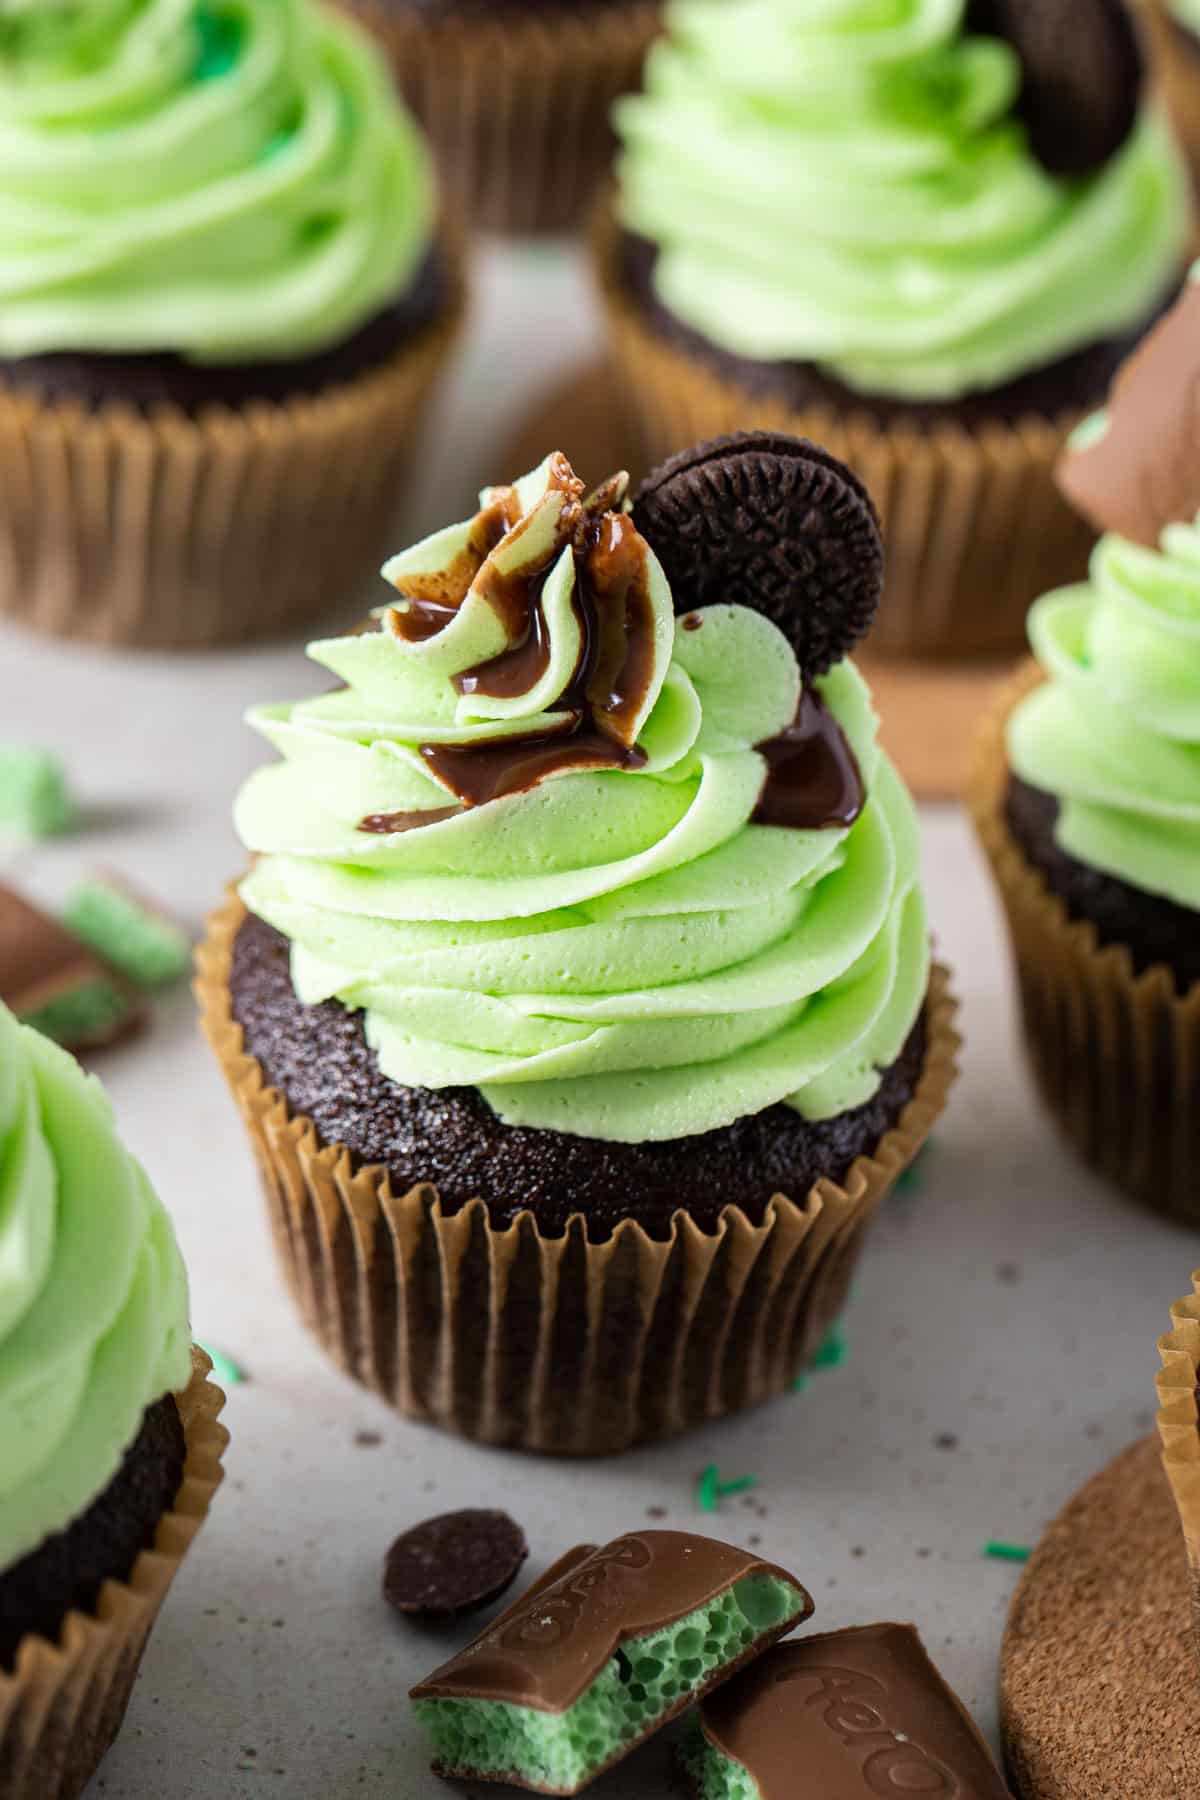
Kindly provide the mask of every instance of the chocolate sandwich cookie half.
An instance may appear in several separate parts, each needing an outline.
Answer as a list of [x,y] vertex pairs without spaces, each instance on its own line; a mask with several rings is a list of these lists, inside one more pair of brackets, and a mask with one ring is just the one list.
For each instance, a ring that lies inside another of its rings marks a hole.
[[505,1781],[549,1795],[575,1795],[654,1732],[811,1614],[812,1600],[792,1575],[733,1547],[683,1532],[649,1531],[630,1534],[591,1554],[571,1553],[529,1594],[469,1646],[411,1691],[417,1714],[434,1738],[434,1772],[451,1778]]
[[403,1408],[486,1440],[584,1455],[670,1434],[784,1391],[841,1305],[873,1210],[927,1130],[951,1077],[954,1043],[942,975],[931,968],[914,806],[882,749],[868,691],[849,657],[878,597],[882,554],[873,507],[852,473],[809,443],[753,437],[708,446],[650,478],[632,511],[622,473],[590,490],[557,452],[514,484],[485,491],[478,513],[394,558],[383,571],[394,592],[372,629],[310,646],[342,685],[323,695],[250,715],[280,756],[241,790],[235,820],[255,863],[202,953],[200,994],[208,1029],[253,1133],[286,1271],[308,1319],[339,1360]]

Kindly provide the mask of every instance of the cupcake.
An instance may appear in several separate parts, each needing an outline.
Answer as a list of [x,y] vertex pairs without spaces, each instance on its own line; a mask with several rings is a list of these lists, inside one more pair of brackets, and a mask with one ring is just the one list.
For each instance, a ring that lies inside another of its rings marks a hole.
[[1158,35],[1160,80],[1178,132],[1189,157],[1195,183],[1200,184],[1200,0],[1149,0]]
[[367,632],[310,645],[310,655],[344,685],[316,699],[256,709],[250,719],[283,758],[254,775],[237,798],[236,826],[256,865],[211,924],[198,984],[205,1025],[255,1144],[284,1271],[309,1324],[340,1363],[404,1411],[490,1443],[588,1455],[675,1433],[785,1391],[839,1312],[869,1217],[926,1135],[952,1081],[955,1043],[945,973],[930,966],[914,807],[878,742],[868,692],[846,653],[869,623],[883,579],[879,527],[865,488],[832,457],[795,439],[748,437],[705,446],[655,472],[628,511],[622,475],[590,493],[558,453],[512,486],[485,491],[479,514],[400,554],[383,571],[399,596]]
[[736,424],[802,431],[843,455],[880,495],[889,547],[889,583],[872,648],[893,654],[964,655],[1014,651],[1036,593],[1084,572],[1091,534],[1054,493],[1052,467],[1071,427],[1100,403],[1119,361],[1180,286],[1190,222],[1186,173],[1163,117],[1140,101],[1142,55],[1127,13],[1107,0],[1014,6],[994,0],[913,0],[879,9],[848,0],[677,0],[668,9],[669,36],[650,54],[644,95],[621,102],[619,193],[596,214],[595,250],[621,384],[651,455]]
[[142,1170],[120,1143],[105,1094],[71,1057],[0,1006],[0,1480],[0,1789],[7,1800],[63,1800],[81,1794],[121,1725],[144,1646],[164,1596],[221,1480],[220,1460],[227,1435],[216,1419],[224,1398],[207,1380],[208,1360],[190,1346],[186,1277],[168,1217]]
[[1200,1648],[1200,1270],[1193,1277],[1193,1292],[1172,1308],[1172,1330],[1159,1343],[1162,1368],[1158,1378],[1160,1408],[1158,1418],[1164,1465],[1179,1512],[1187,1548],[1196,1629]]
[[340,597],[378,561],[427,395],[451,343],[461,306],[454,238],[436,227],[433,183],[423,142],[393,93],[385,62],[363,31],[310,0],[138,0],[138,4],[22,4],[0,9],[0,613],[52,632],[108,643],[189,649],[281,631]]
[[428,133],[448,192],[461,213],[483,230],[512,234],[577,232],[594,189],[610,167],[615,144],[610,114],[616,99],[639,85],[644,57],[661,24],[662,0],[341,0],[375,30],[388,49],[402,94]]
[[1031,611],[1030,636],[1037,664],[1019,674],[981,735],[973,783],[973,811],[1007,910],[1017,964],[1028,1052],[1041,1097],[1083,1159],[1122,1190],[1163,1213],[1200,1224],[1200,1120],[1195,1103],[1195,1071],[1200,1048],[1200,481],[1196,455],[1196,396],[1200,388],[1200,283],[1195,282],[1121,374],[1108,410],[1081,429],[1059,472],[1064,493],[1105,533],[1093,554],[1089,581],[1044,596]]

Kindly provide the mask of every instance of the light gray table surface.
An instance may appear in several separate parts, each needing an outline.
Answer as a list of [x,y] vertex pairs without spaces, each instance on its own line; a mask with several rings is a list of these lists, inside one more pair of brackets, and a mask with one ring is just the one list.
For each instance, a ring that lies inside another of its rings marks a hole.
[[[962,1080],[914,1187],[891,1198],[874,1233],[845,1321],[848,1356],[786,1402],[682,1441],[605,1462],[575,1465],[480,1450],[400,1419],[330,1366],[299,1325],[276,1274],[247,1144],[182,989],[158,1007],[151,1031],[100,1063],[124,1130],[174,1214],[192,1278],[194,1333],[244,1364],[250,1379],[229,1393],[227,1481],[156,1628],[123,1734],[90,1791],[106,1800],[328,1800],[364,1794],[421,1799],[450,1791],[431,1776],[405,1690],[462,1638],[397,1622],[380,1599],[380,1559],[397,1532],[433,1512],[481,1502],[509,1508],[528,1529],[532,1574],[574,1541],[603,1541],[665,1508],[668,1524],[755,1542],[811,1586],[820,1628],[892,1617],[911,1619],[985,1728],[994,1728],[999,1641],[1018,1570],[980,1554],[989,1538],[1031,1542],[1081,1481],[1152,1423],[1157,1338],[1200,1253],[1197,1238],[1132,1211],[1075,1166],[1039,1113],[1018,1054],[1008,953],[993,892],[964,817],[940,808],[925,813],[927,883],[938,944],[955,969],[967,1042]],[[83,833],[6,859],[13,876],[49,902],[93,859],[122,867],[198,928],[241,859],[228,819],[235,786],[267,752],[240,722],[251,701],[302,695],[320,678],[295,644],[185,658],[95,652],[0,629],[0,734],[52,744],[66,759],[87,812]],[[493,457],[537,390],[594,347],[598,323],[582,273],[564,252],[519,250],[484,257],[470,339],[436,415],[396,544],[466,513],[478,483],[511,475]],[[648,1800],[671,1792],[663,1744],[653,1744],[595,1788],[598,1800]],[[711,1462],[727,1477],[755,1474],[757,1491],[707,1519],[696,1510],[696,1477]],[[376,1448],[355,1446],[358,1431],[381,1434]],[[343,621],[361,612],[362,595],[340,608]]]

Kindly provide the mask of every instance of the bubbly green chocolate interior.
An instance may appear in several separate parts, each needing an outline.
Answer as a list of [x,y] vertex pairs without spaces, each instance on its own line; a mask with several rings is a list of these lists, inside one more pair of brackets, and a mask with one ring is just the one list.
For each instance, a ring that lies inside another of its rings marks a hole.
[[763,1800],[758,1784],[747,1769],[734,1761],[709,1742],[700,1726],[698,1714],[694,1714],[688,1724],[687,1733],[681,1748],[681,1758],[693,1784],[696,1800]]
[[[816,1121],[869,1101],[912,1030],[927,988],[929,957],[914,805],[880,746],[867,688],[848,659],[806,687],[790,644],[769,620],[744,606],[716,605],[677,620],[662,566],[619,509],[581,507],[582,488],[560,456],[509,488],[487,493],[481,514],[397,556],[384,571],[403,597],[376,631],[310,645],[310,654],[345,685],[308,702],[256,708],[250,720],[282,755],[242,788],[234,822],[257,863],[240,888],[247,905],[291,940],[293,988],[306,1005],[332,999],[359,1009],[383,1074],[406,1087],[475,1086],[502,1121],[615,1141],[648,1142],[697,1135],[783,1102]],[[777,754],[802,719],[820,728],[797,763],[788,825],[772,805]]]
[[1030,613],[1030,643],[1049,680],[1017,707],[1008,726],[1009,765],[1022,780],[1059,798],[1057,840],[1070,857],[1138,888],[1200,912],[1200,522],[1168,526],[1156,551],[1109,534],[1096,546],[1088,582],[1044,596]]
[[314,0],[9,0],[0,10],[0,357],[17,358],[49,352],[174,353],[202,363],[298,358],[338,343],[402,293],[429,248],[434,188],[423,142],[397,97],[383,56],[357,24]]
[[140,1166],[121,1144],[104,1090],[70,1056],[0,1006],[0,1573],[80,1515],[111,1482],[151,1403],[186,1386],[191,1371],[187,1281],[169,1218]]
[[962,0],[673,0],[665,39],[650,53],[643,93],[620,102],[620,213],[625,226],[658,246],[655,287],[666,310],[726,351],[765,362],[816,362],[857,392],[909,401],[944,401],[992,389],[1101,340],[1120,337],[1149,318],[1181,271],[1191,227],[1186,173],[1165,121],[1149,101],[1131,138],[1107,165],[1085,180],[1055,178],[1038,163],[1018,112],[1022,70],[1011,45],[966,33]]
[[727,1592],[672,1625],[626,1643],[574,1705],[558,1715],[510,1703],[465,1699],[424,1699],[413,1702],[416,1713],[433,1736],[435,1764],[442,1773],[510,1778],[553,1793],[573,1793],[661,1722],[751,1652],[761,1638],[800,1617],[806,1603],[795,1587],[775,1576],[761,1573],[746,1577]]

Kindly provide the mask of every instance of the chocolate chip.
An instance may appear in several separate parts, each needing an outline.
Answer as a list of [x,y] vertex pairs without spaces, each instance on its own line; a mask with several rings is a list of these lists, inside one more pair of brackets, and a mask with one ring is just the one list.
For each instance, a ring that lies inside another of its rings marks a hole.
[[1101,169],[1128,140],[1136,124],[1146,64],[1137,27],[1125,0],[969,0],[966,22],[969,32],[1006,39],[1017,53],[1024,71],[1020,107],[1036,157],[1050,173],[1059,176],[1083,176]]
[[528,1547],[523,1531],[506,1513],[491,1510],[468,1509],[431,1518],[396,1538],[386,1557],[382,1590],[389,1604],[401,1613],[450,1618],[478,1610],[501,1596],[511,1585],[527,1557]]
[[682,453],[655,470],[642,485],[634,505],[634,522],[660,559],[672,587],[677,614],[722,601],[745,605],[769,617],[791,642],[806,679],[821,675],[849,652],[871,627],[883,587],[884,559],[879,517],[865,487],[844,463],[806,440],[766,431],[728,436]]

